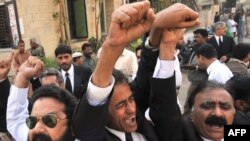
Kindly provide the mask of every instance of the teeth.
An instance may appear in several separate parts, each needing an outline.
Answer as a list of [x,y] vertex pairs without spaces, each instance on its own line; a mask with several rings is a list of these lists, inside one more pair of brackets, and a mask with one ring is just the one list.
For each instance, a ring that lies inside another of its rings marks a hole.
[[133,117],[132,115],[129,119],[132,121],[136,120],[135,119],[135,114]]
[[216,129],[219,129],[223,126],[217,125],[211,125],[212,127]]

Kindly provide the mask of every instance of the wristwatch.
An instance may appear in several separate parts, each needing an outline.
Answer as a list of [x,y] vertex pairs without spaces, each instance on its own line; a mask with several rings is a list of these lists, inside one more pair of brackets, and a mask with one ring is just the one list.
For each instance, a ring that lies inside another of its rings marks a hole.
[[199,67],[197,64],[195,68],[196,70],[197,72],[199,68]]

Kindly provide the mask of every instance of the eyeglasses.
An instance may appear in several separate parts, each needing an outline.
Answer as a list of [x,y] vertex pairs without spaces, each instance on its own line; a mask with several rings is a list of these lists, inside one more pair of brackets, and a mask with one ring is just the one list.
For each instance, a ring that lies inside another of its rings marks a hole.
[[62,119],[58,119],[58,117],[54,114],[46,114],[48,115],[40,116],[30,116],[27,118],[26,119],[26,124],[29,129],[33,129],[36,125],[39,120],[42,119],[42,122],[47,126],[50,128],[54,128],[56,126],[57,122],[57,120],[63,120],[67,118]]

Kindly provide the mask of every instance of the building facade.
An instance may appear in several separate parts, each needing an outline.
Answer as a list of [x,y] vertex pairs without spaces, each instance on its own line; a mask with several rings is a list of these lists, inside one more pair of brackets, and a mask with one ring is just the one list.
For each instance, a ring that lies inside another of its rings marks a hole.
[[102,35],[107,34],[108,28],[113,10],[119,7],[127,1],[125,0],[0,0],[0,54],[9,49],[16,47],[17,43],[20,39],[24,40],[26,44],[26,48],[30,48],[29,41],[30,38],[36,38],[38,41],[45,49],[46,56],[54,57],[54,50],[57,46],[59,42],[67,42],[72,48],[76,48],[81,46],[83,42],[87,41],[89,38],[94,37],[100,39]]

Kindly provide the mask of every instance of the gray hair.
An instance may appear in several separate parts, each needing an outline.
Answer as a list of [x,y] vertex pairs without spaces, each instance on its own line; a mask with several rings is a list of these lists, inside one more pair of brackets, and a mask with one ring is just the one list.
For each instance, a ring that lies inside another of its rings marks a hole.
[[218,28],[226,27],[226,23],[221,21],[217,22],[213,25],[213,29],[214,33]]
[[59,85],[64,83],[64,80],[61,72],[58,70],[54,68],[46,68],[42,73],[39,78],[40,82],[41,82],[41,81],[44,77],[51,76],[56,76],[57,80],[57,81]]
[[35,38],[30,38],[30,41],[34,43],[38,44],[38,40]]

